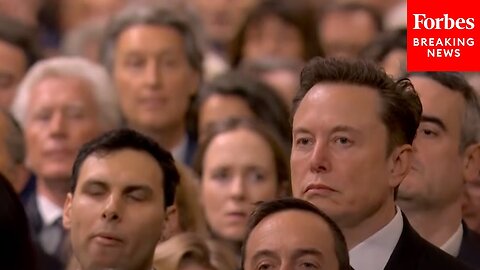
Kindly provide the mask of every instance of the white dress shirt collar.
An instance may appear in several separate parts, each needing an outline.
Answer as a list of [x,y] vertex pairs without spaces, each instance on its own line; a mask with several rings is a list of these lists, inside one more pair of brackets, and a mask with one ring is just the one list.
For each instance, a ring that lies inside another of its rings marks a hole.
[[350,265],[356,270],[380,270],[384,269],[401,235],[403,228],[403,218],[400,209],[397,207],[395,216],[390,222],[381,229],[359,244],[349,251],[350,261]]
[[459,253],[463,236],[463,227],[461,223],[460,224],[458,228],[452,236],[440,247],[441,249],[454,257],[457,257]]
[[45,226],[48,226],[52,224],[57,220],[62,217],[63,211],[63,209],[52,202],[45,197],[41,195],[37,195],[36,197],[39,213]]

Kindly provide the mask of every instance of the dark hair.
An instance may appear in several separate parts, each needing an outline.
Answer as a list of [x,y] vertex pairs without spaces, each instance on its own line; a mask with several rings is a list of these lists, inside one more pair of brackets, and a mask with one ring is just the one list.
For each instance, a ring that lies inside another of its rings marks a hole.
[[285,103],[277,93],[270,86],[256,78],[239,71],[229,71],[215,78],[208,84],[200,90],[199,94],[196,101],[195,108],[197,114],[200,110],[202,105],[211,97],[215,95],[230,96],[238,97],[245,101],[250,109],[256,116],[261,121],[265,124],[269,125],[275,129],[281,137],[284,144],[289,148],[291,143],[291,131],[290,124],[288,120],[289,115],[289,111]]
[[154,158],[163,172],[163,184],[165,207],[173,205],[175,197],[175,191],[176,187],[179,182],[179,173],[175,165],[172,155],[167,151],[162,148],[154,141],[148,137],[141,134],[131,129],[125,128],[110,131],[92,140],[81,147],[74,163],[73,168],[71,182],[71,193],[74,194],[76,187],[79,174],[82,165],[89,156],[96,155],[107,155],[110,153],[125,149],[131,149],[145,152]]
[[[277,213],[289,210],[297,210],[311,213],[322,219],[328,226],[332,234],[334,241],[335,251],[339,265],[339,270],[347,270],[351,269],[349,263],[349,256],[345,238],[339,228],[333,220],[311,203],[297,198],[283,198],[267,202],[260,203],[251,214],[247,224],[247,228],[242,247],[241,256],[241,265],[243,270],[244,268],[246,248],[247,242],[251,233],[258,224],[266,218]],[[277,237],[279,236],[273,235],[271,237]]]
[[0,109],[0,114],[5,117],[6,125],[7,130],[4,143],[6,147],[7,152],[12,161],[16,164],[23,164],[25,157],[25,146],[22,129],[11,113],[3,109]]
[[35,39],[36,33],[34,29],[12,18],[0,15],[0,40],[4,41],[20,49],[23,53],[25,57],[27,68],[31,67],[33,64],[41,58],[40,50],[37,43]]
[[264,0],[259,3],[249,14],[237,33],[232,42],[230,50],[230,61],[232,66],[236,66],[241,63],[243,56],[242,52],[245,42],[245,37],[247,29],[251,26],[260,22],[268,16],[274,16],[294,26],[300,32],[303,43],[304,52],[303,59],[306,61],[315,56],[323,56],[324,54],[320,46],[317,28],[317,18],[315,8],[309,0]]
[[387,151],[388,156],[395,146],[406,144],[412,144],[421,119],[422,108],[420,100],[412,85],[408,79],[403,79],[396,82],[379,67],[373,62],[365,60],[353,60],[329,58],[324,59],[319,57],[311,60],[302,71],[301,75],[300,90],[294,99],[292,110],[292,119],[298,107],[305,96],[313,86],[319,83],[343,83],[370,87],[378,92],[381,102],[381,118],[386,127],[388,132]]
[[[364,12],[368,14],[371,18],[374,24],[375,28],[378,32],[382,32],[384,27],[383,26],[383,20],[382,16],[376,9],[369,5],[364,4],[350,1],[345,3],[339,3],[333,2],[322,7],[319,18],[323,18],[326,14],[338,12],[347,13]],[[321,19],[320,22],[321,24]]]
[[206,138],[200,145],[196,152],[194,165],[194,169],[199,176],[201,177],[203,173],[203,166],[205,153],[213,140],[219,135],[241,129],[245,129],[253,132],[261,136],[267,143],[273,154],[278,183],[280,188],[283,183],[289,183],[290,179],[290,169],[287,149],[281,144],[279,137],[275,132],[263,125],[258,121],[250,119],[240,118],[230,118],[216,123],[210,127]]
[[13,188],[4,175],[0,172],[0,227],[1,239],[0,244],[2,252],[2,269],[37,269],[36,258],[36,253],[31,236],[27,218],[25,211],[18,197]]
[[176,30],[181,35],[184,40],[185,52],[187,56],[190,66],[201,75],[203,74],[203,54],[196,31],[193,24],[194,19],[189,17],[190,13],[182,12],[171,7],[163,6],[128,6],[112,18],[105,31],[104,38],[101,48],[100,53],[103,64],[111,71],[113,70],[114,56],[116,48],[116,43],[120,35],[130,27],[138,25],[144,25],[170,27]]
[[407,47],[407,32],[406,28],[401,28],[381,33],[370,45],[365,48],[361,54],[361,57],[375,61],[377,63],[384,61],[387,55],[393,51],[397,49],[404,50],[406,51]]
[[409,78],[417,76],[428,78],[440,84],[454,92],[457,92],[461,94],[465,102],[465,112],[463,116],[461,131],[460,151],[462,152],[470,145],[480,142],[480,106],[479,99],[473,87],[468,82],[463,74],[458,72],[413,72],[406,75]]

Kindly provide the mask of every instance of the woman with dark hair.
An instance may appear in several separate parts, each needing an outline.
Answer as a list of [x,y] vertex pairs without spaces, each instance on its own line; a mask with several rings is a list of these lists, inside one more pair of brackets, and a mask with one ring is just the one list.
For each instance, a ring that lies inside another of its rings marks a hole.
[[259,3],[250,13],[240,28],[231,45],[230,54],[231,65],[235,67],[243,62],[266,57],[271,58],[283,58],[306,61],[315,56],[323,56],[324,54],[320,47],[317,28],[316,8],[310,0],[264,0]]
[[30,270],[38,269],[37,267],[35,249],[30,234],[27,218],[23,207],[18,197],[13,188],[4,175],[0,173],[0,249],[2,252],[0,253],[1,269]]
[[289,121],[289,110],[280,96],[268,85],[253,77],[238,71],[231,71],[217,77],[200,91],[195,106],[198,116],[197,122],[200,142],[202,141],[208,127],[216,122],[229,118],[236,118],[243,117],[257,119],[262,123],[272,128],[281,136],[282,144],[285,148],[289,149],[291,144],[291,133]]

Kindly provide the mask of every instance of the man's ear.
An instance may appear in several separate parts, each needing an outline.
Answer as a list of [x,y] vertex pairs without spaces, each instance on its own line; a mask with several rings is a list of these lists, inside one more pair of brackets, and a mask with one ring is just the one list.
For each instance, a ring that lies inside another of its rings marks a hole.
[[413,149],[411,145],[405,144],[401,146],[394,149],[391,155],[389,168],[391,173],[392,177],[390,177],[390,184],[392,187],[396,187],[400,185],[403,180],[409,172],[410,168],[413,158]]
[[174,205],[167,207],[165,214],[165,226],[162,233],[162,239],[165,240],[180,232],[181,232],[179,217],[177,209],[178,208]]
[[473,181],[478,177],[480,176],[480,143],[479,143],[468,146],[465,150],[463,156],[463,174],[465,181],[469,182]]
[[71,209],[73,197],[73,195],[72,193],[68,193],[64,204],[63,213],[63,217],[62,219],[63,223],[63,227],[66,229],[70,229],[71,225]]

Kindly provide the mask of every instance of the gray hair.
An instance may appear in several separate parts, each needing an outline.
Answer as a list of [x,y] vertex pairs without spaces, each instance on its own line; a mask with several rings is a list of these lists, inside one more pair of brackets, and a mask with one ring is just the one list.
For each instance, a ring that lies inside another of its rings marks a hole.
[[177,10],[171,7],[165,6],[138,6],[129,6],[114,16],[107,26],[100,54],[101,60],[110,72],[113,70],[114,58],[117,40],[122,33],[131,26],[140,25],[167,26],[173,28],[178,31],[180,35],[184,38],[185,44],[185,50],[189,63],[193,69],[202,75],[203,73],[203,54],[198,35],[199,30],[195,26],[194,20],[196,19],[191,12]]
[[62,52],[66,55],[79,56],[86,56],[84,51],[85,47],[90,42],[94,42],[100,44],[102,40],[104,33],[106,25],[106,21],[102,19],[103,20],[96,20],[85,22],[68,32],[66,36],[62,40],[61,48]]
[[11,108],[12,113],[21,126],[25,127],[26,113],[32,88],[41,81],[50,77],[71,77],[80,79],[89,85],[100,112],[100,119],[107,128],[114,128],[120,126],[121,122],[121,115],[117,100],[117,96],[110,78],[106,70],[100,65],[79,57],[54,57],[36,63],[25,76],[19,87]]

